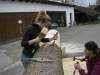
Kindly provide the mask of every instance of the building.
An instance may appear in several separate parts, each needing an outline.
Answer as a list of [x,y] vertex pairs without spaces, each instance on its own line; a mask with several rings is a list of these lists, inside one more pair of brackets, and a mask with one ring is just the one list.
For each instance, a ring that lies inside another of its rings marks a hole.
[[100,12],[97,11],[86,7],[79,6],[75,6],[74,10],[75,14],[75,19],[76,23],[79,23],[77,24],[82,23],[89,23],[90,21],[90,23],[98,20],[98,18],[100,14]]
[[22,36],[26,27],[34,20],[38,12],[43,9],[44,10],[48,13],[46,14],[49,14],[52,20],[57,21],[58,23],[62,23],[58,21],[62,21],[62,19],[65,27],[69,27],[69,26],[73,25],[74,19],[74,5],[67,4],[50,1],[44,0],[0,0],[0,45],[14,41],[19,40]]
[[100,12],[100,4],[96,5],[91,5],[88,7],[94,10],[96,10]]

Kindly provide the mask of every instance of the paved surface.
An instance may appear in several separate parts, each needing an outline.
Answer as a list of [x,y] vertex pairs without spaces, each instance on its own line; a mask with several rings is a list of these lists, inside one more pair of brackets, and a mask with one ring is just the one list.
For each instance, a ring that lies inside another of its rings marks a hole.
[[[75,26],[68,28],[64,27],[56,28],[56,30],[58,30],[60,34],[61,38],[61,45],[66,45],[66,53],[68,52],[72,53],[70,52],[82,52],[84,49],[84,43],[88,42],[86,41],[91,41],[91,40],[95,41],[100,47],[100,25],[88,25],[90,26],[86,25],[88,26]],[[20,45],[21,40],[7,44],[3,45],[0,46],[0,75],[22,75],[24,70],[24,69],[22,65],[20,60],[22,48]]]

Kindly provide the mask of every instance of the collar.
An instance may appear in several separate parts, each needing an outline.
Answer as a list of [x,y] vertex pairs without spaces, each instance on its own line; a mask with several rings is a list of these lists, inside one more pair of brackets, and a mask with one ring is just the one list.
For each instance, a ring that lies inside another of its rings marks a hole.
[[41,29],[41,27],[33,21],[32,21],[31,25],[39,29]]

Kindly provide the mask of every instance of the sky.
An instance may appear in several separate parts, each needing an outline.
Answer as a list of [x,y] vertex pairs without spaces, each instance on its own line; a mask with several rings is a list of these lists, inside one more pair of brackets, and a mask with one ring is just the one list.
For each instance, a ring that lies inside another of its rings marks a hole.
[[96,0],[85,0],[85,6],[89,6],[89,1],[91,6],[92,5],[96,3]]

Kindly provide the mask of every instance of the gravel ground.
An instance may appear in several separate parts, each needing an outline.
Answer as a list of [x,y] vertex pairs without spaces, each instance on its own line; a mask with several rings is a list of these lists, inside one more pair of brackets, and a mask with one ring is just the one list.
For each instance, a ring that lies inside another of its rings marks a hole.
[[[62,59],[63,65],[64,75],[73,75],[75,68],[74,67],[74,63],[78,61],[76,60],[77,61],[73,61],[73,58],[64,58]],[[86,62],[84,61],[85,62],[81,62],[79,61],[80,64],[83,69],[85,69],[86,73],[87,72],[86,67]],[[80,75],[78,71],[79,70],[76,70],[75,75]],[[82,57],[77,57],[80,58]]]

